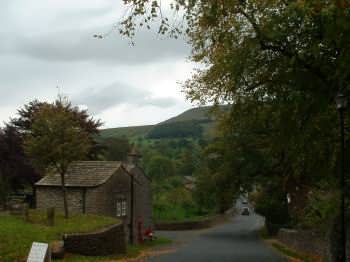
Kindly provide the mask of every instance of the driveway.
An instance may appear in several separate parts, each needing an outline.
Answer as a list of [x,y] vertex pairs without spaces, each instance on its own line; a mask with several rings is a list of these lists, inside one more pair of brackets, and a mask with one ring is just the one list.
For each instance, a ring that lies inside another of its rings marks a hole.
[[229,223],[206,230],[184,231],[161,231],[157,232],[158,235],[170,238],[174,240],[173,248],[173,252],[147,258],[146,261],[153,262],[192,262],[196,261],[211,262],[251,262],[255,261],[260,262],[277,262],[288,261],[263,242],[258,235],[257,231],[263,224],[263,219],[257,215],[253,214],[249,216],[244,216],[238,215],[231,219]]

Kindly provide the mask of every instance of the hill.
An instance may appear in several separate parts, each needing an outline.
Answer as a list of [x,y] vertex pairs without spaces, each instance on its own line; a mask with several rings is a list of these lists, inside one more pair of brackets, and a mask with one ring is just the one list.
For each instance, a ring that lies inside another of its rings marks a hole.
[[178,115],[160,123],[159,124],[173,123],[175,122],[192,121],[192,120],[199,121],[213,121],[214,119],[209,114],[212,107],[208,106],[204,106],[206,107],[199,107],[190,109]]
[[129,138],[136,137],[141,137],[146,135],[154,126],[155,125],[147,125],[143,126],[137,126],[123,127],[115,128],[103,129],[99,132],[102,138],[119,137],[125,137]]
[[101,138],[120,137],[125,137],[131,140],[134,140],[140,137],[153,139],[154,138],[165,138],[194,137],[198,137],[209,138],[213,136],[215,124],[215,119],[209,114],[212,107],[207,106],[205,107],[199,107],[190,109],[176,116],[155,125],[136,126],[104,129],[100,131]]

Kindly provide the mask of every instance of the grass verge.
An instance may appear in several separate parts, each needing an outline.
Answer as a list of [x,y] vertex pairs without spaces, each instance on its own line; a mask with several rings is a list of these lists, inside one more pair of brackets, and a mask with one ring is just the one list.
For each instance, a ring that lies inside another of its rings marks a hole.
[[9,215],[0,215],[0,261],[5,262],[24,261],[24,259],[28,254],[33,241],[50,243],[54,240],[61,240],[64,233],[77,233],[90,232],[114,224],[119,223],[119,220],[113,218],[93,215],[85,215],[83,214],[71,215],[68,220],[64,219],[63,214],[57,213],[55,217],[55,226],[51,227],[46,226],[46,214],[47,213],[35,210],[30,210],[29,215],[29,222],[22,221],[23,219]]
[[303,254],[301,254],[293,249],[286,246],[282,244],[276,240],[270,240],[270,245],[289,258],[291,261],[296,262],[319,262],[321,261],[319,258],[313,257]]

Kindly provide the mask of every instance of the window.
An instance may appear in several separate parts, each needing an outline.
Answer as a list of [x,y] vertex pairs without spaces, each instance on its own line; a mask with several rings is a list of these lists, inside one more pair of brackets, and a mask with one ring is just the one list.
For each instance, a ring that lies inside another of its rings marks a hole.
[[116,209],[116,213],[117,217],[127,216],[126,215],[126,199],[119,199],[117,200]]

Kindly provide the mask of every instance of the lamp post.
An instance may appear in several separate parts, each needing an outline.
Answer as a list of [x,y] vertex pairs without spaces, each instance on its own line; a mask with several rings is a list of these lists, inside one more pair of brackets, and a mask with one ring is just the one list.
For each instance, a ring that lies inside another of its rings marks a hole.
[[341,93],[338,93],[336,97],[336,106],[339,112],[340,117],[340,121],[341,143],[341,186],[340,184],[341,190],[341,242],[342,240],[341,246],[342,250],[341,251],[342,257],[341,261],[346,262],[346,237],[345,214],[345,141],[344,136],[345,138],[344,131],[344,112],[347,106],[347,99],[345,95]]

